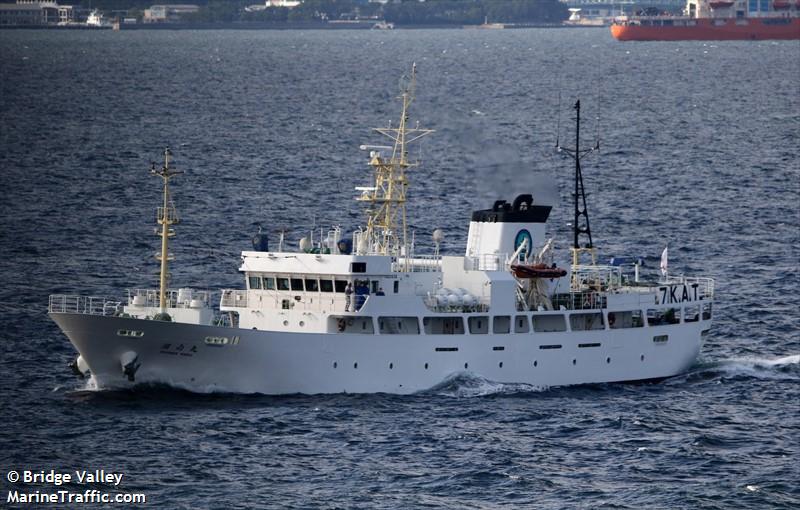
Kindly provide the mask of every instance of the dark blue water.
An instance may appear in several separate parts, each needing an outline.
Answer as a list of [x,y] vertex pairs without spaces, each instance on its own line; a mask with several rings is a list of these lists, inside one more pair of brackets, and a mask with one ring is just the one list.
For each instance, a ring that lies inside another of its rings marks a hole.
[[[146,493],[149,508],[791,508],[800,507],[800,204],[800,42],[618,43],[603,29],[486,31],[86,32],[0,31],[0,293],[1,508],[11,488],[47,491],[51,486],[7,483],[9,469],[104,469],[125,474],[120,491]],[[571,143],[569,105],[580,95],[584,108],[587,143],[601,133],[601,151],[583,164],[595,243],[605,255],[643,255],[654,261],[668,242],[671,272],[716,277],[715,325],[699,360],[689,373],[658,384],[597,386],[540,391],[478,379],[460,379],[416,396],[363,395],[291,396],[194,395],[155,387],[126,392],[89,391],[65,369],[75,352],[46,315],[47,295],[66,292],[120,297],[126,287],[155,287],[157,239],[151,234],[159,183],[146,171],[167,144],[186,173],[175,184],[175,200],[183,219],[174,246],[173,282],[209,288],[239,287],[238,259],[259,224],[272,234],[284,227],[292,243],[314,225],[342,224],[347,230],[363,222],[352,188],[369,182],[370,172],[359,144],[383,142],[368,130],[397,119],[398,78],[416,60],[420,75],[412,117],[437,132],[421,144],[422,167],[412,170],[409,213],[420,249],[429,247],[433,228],[445,229],[445,252],[462,251],[470,211],[532,189],[538,200],[556,203],[549,229],[561,248],[568,246],[570,165],[552,151],[561,114],[561,142]]]

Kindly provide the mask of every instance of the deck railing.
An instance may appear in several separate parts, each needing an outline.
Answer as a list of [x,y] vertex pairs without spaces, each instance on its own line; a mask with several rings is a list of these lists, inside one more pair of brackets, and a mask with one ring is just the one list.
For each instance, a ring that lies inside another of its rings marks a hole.
[[91,296],[69,295],[50,295],[48,309],[49,313],[71,313],[93,315],[113,315],[122,311],[122,303],[119,301],[111,300],[103,297]]

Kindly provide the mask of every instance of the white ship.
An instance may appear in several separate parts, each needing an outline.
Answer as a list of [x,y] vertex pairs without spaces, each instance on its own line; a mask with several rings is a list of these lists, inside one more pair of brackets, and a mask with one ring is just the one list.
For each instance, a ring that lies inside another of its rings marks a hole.
[[87,18],[86,23],[86,27],[99,28],[111,28],[112,25],[104,16],[99,10],[96,9],[91,12]]
[[394,141],[390,147],[367,146],[375,179],[369,186],[356,188],[367,212],[367,225],[346,237],[338,226],[316,239],[304,238],[299,251],[269,250],[264,234],[254,237],[254,250],[241,252],[246,288],[221,290],[218,311],[210,308],[211,292],[167,288],[168,241],[178,220],[169,191],[169,182],[177,173],[166,150],[163,168],[150,171],[163,179],[164,195],[157,216],[162,241],[160,289],[128,291],[128,301],[70,295],[51,295],[48,312],[80,354],[72,366],[78,375],[91,377],[98,387],[124,387],[141,383],[161,383],[196,391],[254,392],[267,394],[361,392],[411,393],[430,388],[462,372],[499,382],[525,383],[535,387],[659,379],[682,373],[694,363],[711,323],[713,284],[712,279],[666,276],[649,283],[623,273],[620,266],[596,264],[579,160],[587,151],[579,149],[580,105],[576,103],[576,147],[564,150],[575,158],[574,240],[571,266],[565,271],[552,264],[552,240],[545,239],[545,223],[552,207],[534,203],[530,194],[521,194],[510,202],[499,200],[490,208],[472,213],[465,253],[459,257],[439,255],[440,232],[434,232],[435,251],[428,255],[417,254],[407,232],[405,206],[408,183],[405,173],[416,164],[408,160],[408,145],[432,131],[408,126],[408,109],[413,97],[414,71],[401,91],[402,111],[398,126],[375,130]]

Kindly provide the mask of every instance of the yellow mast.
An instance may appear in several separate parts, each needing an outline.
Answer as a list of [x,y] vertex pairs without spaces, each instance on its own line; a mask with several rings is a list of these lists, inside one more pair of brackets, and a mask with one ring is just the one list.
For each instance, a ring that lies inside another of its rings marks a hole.
[[[391,156],[387,161],[379,152],[372,152],[369,164],[373,167],[375,174],[375,186],[370,188],[362,188],[364,193],[356,200],[368,202],[366,238],[370,244],[369,249],[371,253],[399,256],[403,247],[405,255],[409,257],[406,212],[406,193],[409,183],[405,173],[408,168],[418,166],[417,162],[409,163],[407,145],[433,132],[433,130],[408,127],[408,110],[413,101],[416,78],[416,64],[413,64],[410,77],[404,77],[405,81],[401,88],[402,109],[398,128],[376,128],[375,131],[389,137],[394,143]],[[398,235],[398,217],[402,234]]]
[[173,176],[184,173],[170,167],[171,152],[169,148],[165,148],[164,155],[164,164],[159,170],[153,162],[150,171],[151,175],[155,175],[161,177],[163,181],[163,205],[157,209],[157,222],[161,227],[161,231],[155,233],[161,236],[161,253],[156,255],[156,259],[161,262],[159,287],[159,297],[160,315],[166,315],[166,296],[168,273],[168,261],[174,258],[168,254],[168,239],[176,234],[170,226],[179,223],[176,210],[170,197],[169,186],[169,181]]

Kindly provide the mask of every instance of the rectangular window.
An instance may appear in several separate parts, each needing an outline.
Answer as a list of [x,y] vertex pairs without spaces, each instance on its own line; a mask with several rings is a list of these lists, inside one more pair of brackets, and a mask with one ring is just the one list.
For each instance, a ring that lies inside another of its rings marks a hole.
[[694,306],[687,306],[685,309],[684,322],[695,322],[699,321],[700,317],[700,307],[696,305]]
[[347,286],[347,281],[341,280],[336,280],[334,281],[335,287],[335,292],[340,293],[344,293]]
[[493,323],[493,332],[496,334],[505,334],[510,332],[510,316],[495,316]]
[[601,345],[601,343],[596,342],[594,343],[581,343],[577,346],[580,348],[589,348],[600,347]]
[[375,280],[371,281],[371,292],[372,294],[376,294],[378,291],[380,287],[379,286],[379,281]]
[[570,319],[571,329],[574,331],[580,331],[604,329],[603,315],[597,311],[596,313],[578,313],[570,315]]
[[320,290],[323,292],[329,292],[327,293],[333,292],[333,281],[329,280],[320,280]]
[[437,352],[457,352],[459,348],[455,347],[436,347],[435,350]]
[[292,278],[291,281],[291,290],[294,291],[303,291],[304,289],[303,283],[303,279],[297,278]]
[[539,349],[543,350],[560,349],[563,347],[559,344],[552,344],[550,345],[543,345],[539,346]]
[[610,329],[619,329],[643,327],[642,310],[633,310],[631,311],[618,311],[608,312],[607,318]]
[[415,317],[378,317],[380,334],[419,334],[420,332],[418,319]]
[[702,320],[710,320],[712,316],[712,304],[710,303],[704,303],[702,306]]
[[318,283],[316,279],[305,279],[305,287],[307,291],[312,292],[316,292],[319,290],[318,287]]
[[393,282],[393,291],[395,294],[398,293],[399,289],[399,280],[398,282],[397,280]]
[[426,334],[464,334],[464,329],[463,320],[459,317],[427,317],[423,319],[423,323]]
[[470,334],[488,334],[489,317],[485,316],[478,316],[476,317],[468,317],[468,325]]
[[566,331],[566,322],[563,314],[557,314],[555,315],[535,315],[532,317],[533,321],[534,332],[561,332]]
[[264,277],[263,280],[264,289],[271,290],[275,290],[276,288],[276,282],[274,277]]
[[287,278],[277,278],[277,287],[279,291],[286,291],[290,290],[289,285],[289,279]]
[[658,335],[653,337],[653,342],[656,343],[666,343],[668,340],[668,335]]
[[529,326],[529,321],[527,316],[515,316],[515,324],[514,333],[528,333],[530,329]]
[[250,276],[248,280],[249,280],[249,285],[250,289],[260,289],[261,287],[261,277],[255,276]]
[[650,326],[667,325],[680,323],[680,309],[672,308],[666,309],[649,309],[647,312],[647,321]]
[[751,12],[757,12],[758,8],[758,0],[749,0],[748,5],[748,10]]
[[366,271],[366,263],[364,262],[352,262],[351,265],[351,272],[354,273],[365,273]]
[[770,0],[760,0],[760,11],[764,12],[768,12],[769,10],[769,4]]

